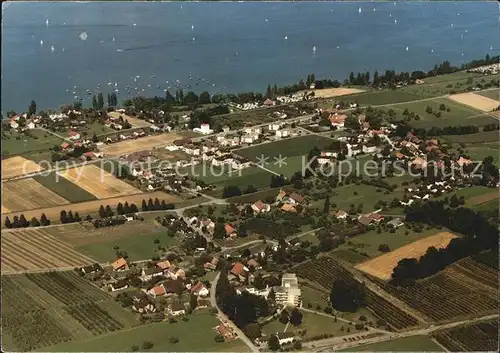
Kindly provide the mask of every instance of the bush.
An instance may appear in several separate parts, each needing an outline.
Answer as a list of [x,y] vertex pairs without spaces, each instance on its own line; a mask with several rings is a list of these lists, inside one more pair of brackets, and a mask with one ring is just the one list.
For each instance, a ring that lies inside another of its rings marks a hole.
[[145,341],[142,346],[144,350],[147,350],[152,348],[153,347],[153,343],[149,341]]

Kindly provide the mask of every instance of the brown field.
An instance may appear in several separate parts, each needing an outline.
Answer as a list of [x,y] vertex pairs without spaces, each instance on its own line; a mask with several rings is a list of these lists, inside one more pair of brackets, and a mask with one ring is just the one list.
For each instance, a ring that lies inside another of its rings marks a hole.
[[69,202],[63,198],[31,178],[24,179],[7,182],[2,183],[2,213],[20,211],[69,204]]
[[111,174],[100,168],[94,165],[85,165],[83,166],[64,170],[58,174],[67,179],[86,191],[101,199],[141,193],[141,191],[126,183],[118,179]]
[[28,174],[42,170],[42,168],[34,162],[19,156],[18,156],[6,159],[3,159],[1,164],[2,166],[2,180],[24,175]]
[[21,213],[29,220],[33,217],[37,217],[39,219],[42,213],[46,214],[47,218],[53,222],[59,222],[60,217],[60,213],[62,210],[75,212],[79,212],[80,217],[84,218],[89,214],[97,214],[99,207],[108,205],[114,208],[119,203],[123,203],[128,202],[129,204],[134,203],[139,209],[143,199],[146,200],[158,198],[160,202],[164,199],[166,203],[175,203],[183,200],[178,197],[159,191],[133,195],[128,195],[102,200],[97,200],[73,204],[27,211],[22,212],[12,212],[6,214],[2,214],[2,223],[7,215],[11,220],[15,215],[20,216]]
[[[329,98],[347,95],[364,92],[365,91],[361,89],[349,88],[325,88],[323,89],[316,89],[312,91],[315,93],[315,98]],[[309,90],[305,92],[312,92]]]
[[114,118],[119,118],[121,115],[123,119],[128,121],[133,127],[148,127],[152,125],[152,124],[144,120],[136,118],[131,117],[125,114],[117,112],[109,112],[108,115]]
[[30,271],[42,270],[46,271],[58,268],[64,268],[71,269],[75,267],[89,264],[97,262],[95,260],[76,251],[69,245],[57,239],[50,234],[50,228],[38,228],[34,229],[11,230],[2,232],[1,253],[1,271],[2,275],[15,273],[19,271],[32,270]]
[[463,93],[459,94],[451,95],[448,98],[452,100],[471,107],[480,110],[484,112],[489,112],[498,107],[500,102],[490,98],[473,93]]
[[166,145],[174,141],[182,138],[182,136],[172,133],[164,133],[164,134],[149,136],[133,140],[129,140],[107,145],[104,145],[99,149],[108,156],[117,156],[134,152],[138,151],[149,150],[161,146]]
[[456,236],[448,232],[440,232],[436,234],[416,241],[383,255],[362,263],[356,266],[357,269],[375,277],[385,280],[390,280],[393,270],[399,261],[405,258],[418,258],[426,253],[427,249],[433,246],[437,248],[443,248],[447,246],[451,240],[456,237]]
[[489,202],[499,198],[500,196],[500,191],[498,188],[497,190],[486,194],[475,196],[467,200],[467,204],[473,205],[477,205]]

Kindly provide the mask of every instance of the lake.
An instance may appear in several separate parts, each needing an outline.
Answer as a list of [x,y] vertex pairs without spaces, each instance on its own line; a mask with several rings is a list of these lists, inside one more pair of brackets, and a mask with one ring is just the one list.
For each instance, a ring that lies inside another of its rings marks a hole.
[[84,105],[91,106],[91,94],[101,90],[105,95],[117,88],[121,100],[135,94],[162,95],[169,86],[174,92],[176,84],[185,90],[219,92],[265,91],[268,84],[290,85],[312,73],[318,78],[345,79],[350,72],[394,69],[398,71],[428,70],[445,59],[456,65],[490,54],[498,55],[498,5],[494,2],[435,2],[305,3],[180,3],[138,2],[45,3],[3,3],[2,60],[2,114],[9,110],[27,110],[30,100],[34,98],[39,109],[58,108],[61,104],[73,102],[75,96],[83,98]]

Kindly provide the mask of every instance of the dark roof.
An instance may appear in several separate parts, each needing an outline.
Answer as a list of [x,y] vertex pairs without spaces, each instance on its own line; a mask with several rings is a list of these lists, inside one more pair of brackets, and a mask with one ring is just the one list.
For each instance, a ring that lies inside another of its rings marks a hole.
[[97,263],[94,264],[82,267],[82,269],[85,273],[89,273],[102,270],[102,267]]
[[122,279],[112,284],[113,288],[122,288],[128,285],[128,281],[124,279]]
[[176,280],[170,280],[163,283],[167,293],[177,293],[184,290],[184,284],[182,280],[178,279]]
[[152,303],[147,299],[142,299],[139,301],[134,303],[133,306],[136,308],[144,308],[150,304]]
[[288,196],[293,199],[299,203],[301,203],[305,201],[304,197],[294,192]]
[[171,305],[171,309],[172,311],[176,311],[185,310],[185,307],[183,303],[176,302]]
[[144,270],[144,271],[146,275],[150,275],[162,272],[164,271],[160,268],[158,267],[151,267]]

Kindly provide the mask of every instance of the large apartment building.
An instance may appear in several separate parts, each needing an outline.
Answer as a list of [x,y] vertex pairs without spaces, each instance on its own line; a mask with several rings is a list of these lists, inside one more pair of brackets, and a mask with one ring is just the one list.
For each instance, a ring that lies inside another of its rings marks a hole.
[[282,283],[281,287],[274,287],[275,299],[278,304],[293,306],[297,307],[301,305],[301,291],[299,287],[298,280],[295,274],[284,274],[282,278]]

